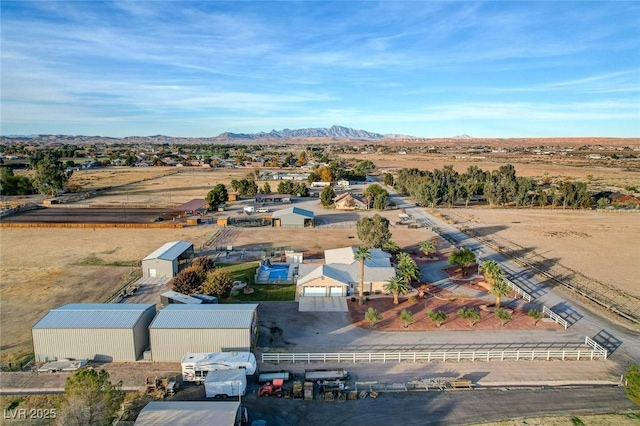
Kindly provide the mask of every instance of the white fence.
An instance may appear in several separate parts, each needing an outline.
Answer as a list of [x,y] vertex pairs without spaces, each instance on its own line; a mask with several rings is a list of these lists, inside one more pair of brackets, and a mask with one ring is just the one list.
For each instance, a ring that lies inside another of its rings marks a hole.
[[598,352],[600,356],[604,359],[607,359],[608,353],[608,351],[596,342],[587,336],[585,338],[585,344],[591,347],[594,351]]
[[367,362],[372,363],[407,362],[411,363],[440,361],[445,362],[454,362],[469,361],[473,362],[535,360],[589,360],[606,359],[606,350],[594,348],[589,349],[577,349],[499,350],[447,351],[407,352],[349,353],[262,353],[262,363],[270,362],[275,363],[289,362],[293,363],[300,362],[308,363],[315,362],[331,363],[350,362]]
[[526,299],[529,303],[532,299],[532,296],[530,295],[506,277],[504,280],[514,292],[524,299]]
[[546,314],[558,324],[562,325],[566,330],[568,327],[568,322],[564,319],[558,315],[553,312],[545,306],[544,305],[542,311],[545,315]]

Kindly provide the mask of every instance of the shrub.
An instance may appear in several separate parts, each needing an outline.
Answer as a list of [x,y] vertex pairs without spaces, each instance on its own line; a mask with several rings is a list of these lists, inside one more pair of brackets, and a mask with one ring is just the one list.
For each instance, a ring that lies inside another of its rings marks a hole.
[[400,313],[400,319],[404,322],[403,327],[405,328],[409,326],[411,324],[415,322],[415,320],[413,314],[405,309],[403,309]]
[[449,318],[449,315],[445,312],[441,310],[437,310],[435,311],[428,309],[426,312],[428,317],[435,323],[438,328]]
[[419,301],[418,300],[415,296],[411,296],[408,298],[408,302],[411,304],[415,304]]
[[375,308],[371,307],[370,306],[365,314],[365,319],[369,322],[371,327],[376,326],[374,325],[381,321],[383,317],[382,316]]
[[496,308],[494,312],[496,316],[500,320],[501,326],[503,326],[512,319],[512,317],[510,313],[505,309],[501,308]]
[[539,321],[539,320],[543,318],[544,316],[544,314],[540,311],[533,309],[532,309],[527,312],[527,316],[528,316],[533,319],[534,323],[534,327]]
[[456,313],[458,317],[468,320],[470,326],[472,327],[480,320],[481,316],[478,310],[474,308],[470,308],[462,307]]
[[364,291],[363,294],[364,296],[368,296],[370,295],[370,291]]

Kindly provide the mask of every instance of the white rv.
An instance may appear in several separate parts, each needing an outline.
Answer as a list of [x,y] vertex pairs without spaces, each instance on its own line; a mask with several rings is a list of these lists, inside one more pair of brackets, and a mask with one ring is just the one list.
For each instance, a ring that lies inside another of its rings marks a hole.
[[194,382],[200,383],[204,381],[209,371],[236,369],[245,369],[245,375],[253,375],[257,369],[257,362],[254,354],[250,352],[218,352],[216,353],[187,353],[182,360],[182,375],[183,381]]

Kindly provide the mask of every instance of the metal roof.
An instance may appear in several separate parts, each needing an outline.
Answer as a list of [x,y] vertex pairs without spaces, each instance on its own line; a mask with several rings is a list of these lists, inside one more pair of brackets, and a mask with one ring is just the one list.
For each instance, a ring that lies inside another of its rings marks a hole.
[[223,426],[232,426],[235,424],[240,406],[240,401],[151,401],[142,409],[135,422],[135,426],[162,426],[166,425],[179,426],[184,426],[212,424]]
[[152,309],[155,311],[155,304],[68,304],[51,310],[32,327],[36,329],[66,328],[70,329],[103,328],[133,328],[140,318],[147,310]]
[[179,211],[194,211],[200,209],[205,208],[209,205],[208,204],[205,199],[193,199],[188,202],[174,208],[174,210]]
[[166,243],[162,246],[153,252],[146,256],[143,260],[159,259],[168,260],[174,260],[193,245],[192,243],[183,241],[175,241]]
[[311,211],[296,207],[288,207],[290,208],[283,209],[273,213],[271,218],[276,218],[281,217],[285,215],[294,214],[300,215],[314,219],[314,213]]
[[175,305],[169,305],[159,311],[149,328],[162,329],[195,329],[226,328],[230,329],[249,328],[252,326],[254,313],[259,305],[255,304],[237,304],[215,305]]

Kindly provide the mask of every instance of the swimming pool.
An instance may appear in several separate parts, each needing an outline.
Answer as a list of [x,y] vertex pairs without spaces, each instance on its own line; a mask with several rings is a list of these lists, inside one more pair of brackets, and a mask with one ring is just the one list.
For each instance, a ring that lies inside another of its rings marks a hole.
[[270,280],[277,281],[275,280],[283,281],[288,278],[289,265],[273,265],[270,267],[263,265],[261,267],[262,271],[269,272],[268,279]]

